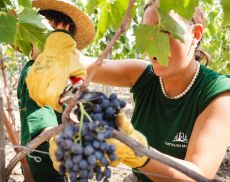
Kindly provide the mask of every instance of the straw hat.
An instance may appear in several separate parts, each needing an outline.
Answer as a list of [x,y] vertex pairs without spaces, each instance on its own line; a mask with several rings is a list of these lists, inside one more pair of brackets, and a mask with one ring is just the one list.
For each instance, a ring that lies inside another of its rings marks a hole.
[[39,8],[41,10],[54,10],[62,13],[70,17],[73,21],[76,27],[76,33],[74,37],[74,40],[75,38],[77,44],[77,48],[81,50],[87,46],[91,43],[93,39],[95,34],[95,30],[93,24],[87,15],[79,9],[73,5],[71,5],[69,1],[63,0],[33,0],[32,3],[33,7]]

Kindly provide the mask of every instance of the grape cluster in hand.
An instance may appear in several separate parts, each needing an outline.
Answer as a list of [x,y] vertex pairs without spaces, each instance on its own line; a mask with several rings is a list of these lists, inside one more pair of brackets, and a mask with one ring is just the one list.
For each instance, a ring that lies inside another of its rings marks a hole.
[[[112,128],[116,128],[115,122],[116,116],[120,109],[125,107],[126,103],[118,99],[116,94],[112,94],[108,97],[102,93],[92,96],[88,93],[82,97],[82,101],[84,101],[84,106],[85,110],[90,116],[90,118],[84,117],[82,124],[78,125],[69,124],[65,128],[57,140],[58,147],[56,153],[56,159],[62,163],[59,168],[59,172],[64,175],[67,171],[69,177],[72,182],[77,181],[82,182],[87,181],[95,177],[98,182],[102,180],[106,182],[111,175],[111,169],[107,166],[109,166],[110,162],[115,161],[117,158],[114,145],[110,145],[106,143],[106,139],[112,138]],[[81,115],[81,111],[78,107],[74,112],[80,121]]]

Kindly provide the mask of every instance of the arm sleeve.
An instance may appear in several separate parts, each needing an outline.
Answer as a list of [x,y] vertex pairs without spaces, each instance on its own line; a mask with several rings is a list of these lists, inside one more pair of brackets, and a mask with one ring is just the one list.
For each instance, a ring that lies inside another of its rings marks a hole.
[[40,107],[29,97],[27,99],[26,105],[27,103],[27,118],[26,118],[28,126],[30,136],[32,138],[38,134],[44,129],[48,127],[53,127],[58,126],[58,118],[54,111],[51,107],[48,106]]

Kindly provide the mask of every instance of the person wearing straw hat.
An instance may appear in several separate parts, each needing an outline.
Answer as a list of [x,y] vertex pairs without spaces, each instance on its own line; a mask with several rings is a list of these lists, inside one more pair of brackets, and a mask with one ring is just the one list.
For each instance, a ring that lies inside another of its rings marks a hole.
[[79,57],[79,53],[75,48],[82,49],[88,45],[91,41],[93,37],[94,33],[92,23],[84,13],[78,9],[75,10],[75,7],[67,3],[64,4],[62,1],[53,1],[53,2],[42,0],[37,0],[33,1],[33,7],[39,7],[40,13],[47,17],[49,19],[53,17],[49,15],[51,11],[54,12],[62,12],[68,17],[73,20],[73,25],[74,27],[70,26],[65,23],[63,24],[65,27],[64,31],[69,30],[70,35],[65,32],[59,30],[61,25],[57,26],[57,21],[51,21],[50,23],[56,30],[47,37],[43,52],[36,58],[35,63],[31,68],[26,79],[27,84],[30,96],[40,107],[47,105],[51,106],[55,110],[62,113],[62,107],[60,103],[60,97],[64,90],[67,85],[68,79],[71,78],[74,83],[86,78],[86,70],[80,62]]
[[[34,101],[48,100],[53,98],[41,98],[43,95],[47,97],[46,88],[42,86],[49,81],[52,76],[57,78],[54,87],[56,89],[63,90],[69,77],[71,77],[74,83],[85,78],[86,74],[85,70],[80,63],[78,59],[78,53],[92,42],[95,33],[93,24],[85,13],[66,1],[56,0],[36,0],[32,1],[33,8],[34,7],[39,9],[39,13],[46,17],[51,25],[56,30],[48,36],[45,44],[44,51],[40,54],[37,48],[33,45],[32,60],[28,61],[21,73],[17,90],[17,96],[19,101],[19,105],[21,125],[21,144],[24,146],[43,131],[51,127],[54,127],[61,123],[61,109],[60,105],[56,105],[57,99],[53,102],[54,104],[47,105],[46,103],[38,104]],[[45,142],[36,149],[44,152],[42,153],[34,152],[27,156],[27,160],[34,176],[36,182],[44,182],[49,181],[62,182],[66,181],[65,174],[61,175],[54,169],[49,154],[48,156],[49,143]],[[31,98],[30,93],[39,91],[42,93],[37,93],[34,100]],[[40,73],[41,72],[45,75],[39,77],[34,73]],[[52,71],[48,73],[44,72],[50,67]],[[57,106],[55,111],[51,106]],[[31,72],[36,64],[34,72]],[[29,72],[33,74],[28,77]],[[40,65],[45,62],[47,64]],[[46,90],[38,90],[43,88]],[[59,97],[61,92],[59,91]],[[60,75],[63,77],[58,77]]]

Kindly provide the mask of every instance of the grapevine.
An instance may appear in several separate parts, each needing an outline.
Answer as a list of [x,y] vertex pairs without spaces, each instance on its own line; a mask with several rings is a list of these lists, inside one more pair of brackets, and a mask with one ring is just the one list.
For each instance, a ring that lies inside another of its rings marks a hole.
[[110,163],[117,160],[117,157],[115,153],[115,146],[107,144],[106,139],[112,138],[112,133],[113,129],[117,129],[116,122],[116,116],[120,111],[121,109],[125,107],[126,103],[118,98],[116,94],[111,94],[109,97],[102,93],[98,92],[85,92],[81,97],[77,105],[73,111],[79,121],[79,125],[67,124],[56,141],[58,146],[57,150],[55,154],[56,158],[61,164],[59,167],[59,172],[63,175],[67,173],[69,176],[71,182],[80,181],[84,182],[95,177],[98,182],[102,180],[105,182],[111,177],[111,170],[109,167]]

